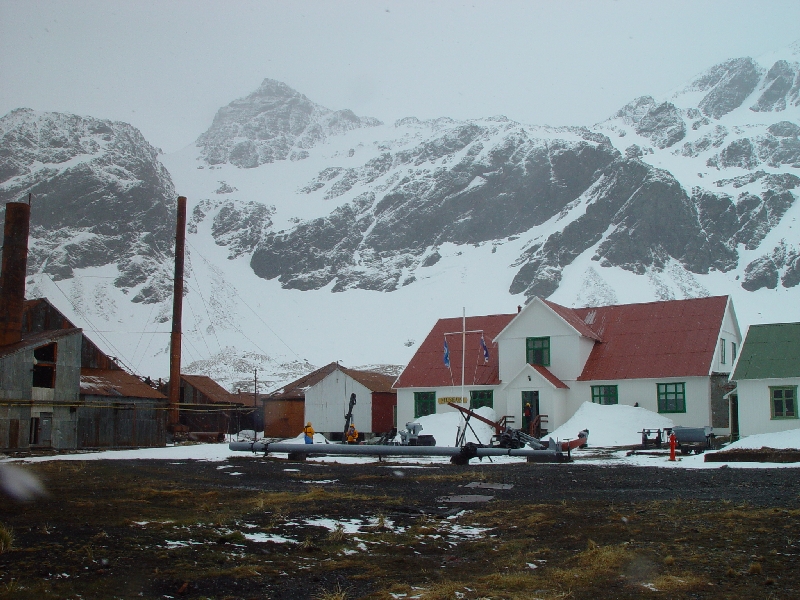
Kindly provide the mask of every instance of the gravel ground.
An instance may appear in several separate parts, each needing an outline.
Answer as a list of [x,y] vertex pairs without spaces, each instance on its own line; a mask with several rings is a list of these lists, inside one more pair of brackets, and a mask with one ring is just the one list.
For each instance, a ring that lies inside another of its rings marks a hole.
[[[734,468],[689,469],[568,463],[564,464],[494,463],[474,461],[469,465],[388,463],[344,464],[328,461],[289,462],[283,459],[242,456],[221,463],[194,460],[52,461],[26,466],[44,480],[50,495],[30,503],[0,502],[0,529],[12,532],[12,548],[0,549],[0,598],[188,598],[349,600],[355,598],[392,599],[575,598],[800,598],[800,480],[795,469]],[[336,533],[337,522],[353,529]]]

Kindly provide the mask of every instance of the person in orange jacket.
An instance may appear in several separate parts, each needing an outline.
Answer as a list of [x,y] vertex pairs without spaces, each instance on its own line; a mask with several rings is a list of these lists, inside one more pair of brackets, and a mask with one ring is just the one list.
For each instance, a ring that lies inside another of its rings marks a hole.
[[315,433],[310,420],[303,429],[304,439],[306,444],[313,444],[313,437]]
[[354,425],[352,422],[346,433],[346,442],[349,444],[354,444],[358,443],[358,432]]

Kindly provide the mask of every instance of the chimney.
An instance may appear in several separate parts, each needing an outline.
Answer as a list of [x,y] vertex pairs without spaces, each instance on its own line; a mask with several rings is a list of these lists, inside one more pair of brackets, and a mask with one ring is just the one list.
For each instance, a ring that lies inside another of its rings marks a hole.
[[179,425],[180,378],[181,360],[182,326],[182,305],[184,285],[184,270],[186,215],[187,198],[180,195],[177,200],[177,212],[175,258],[175,269],[174,284],[172,329],[170,347],[169,414],[168,422],[170,426]]
[[2,254],[2,269],[0,273],[0,346],[16,343],[22,340],[22,324],[26,278],[30,213],[30,204],[19,202],[6,203],[3,249]]

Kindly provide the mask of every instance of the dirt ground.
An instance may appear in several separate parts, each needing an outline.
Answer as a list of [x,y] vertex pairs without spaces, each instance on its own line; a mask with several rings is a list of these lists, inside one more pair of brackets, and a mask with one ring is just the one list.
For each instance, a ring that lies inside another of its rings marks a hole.
[[586,598],[800,598],[800,480],[795,469],[739,469],[723,467],[705,470],[588,466],[579,464],[493,464],[475,461],[467,467],[442,464],[419,468],[385,462],[365,465],[243,457],[223,463],[191,461],[52,461],[26,466],[45,481],[49,496],[24,505],[0,497],[0,556],[0,598],[146,598],[315,599]]

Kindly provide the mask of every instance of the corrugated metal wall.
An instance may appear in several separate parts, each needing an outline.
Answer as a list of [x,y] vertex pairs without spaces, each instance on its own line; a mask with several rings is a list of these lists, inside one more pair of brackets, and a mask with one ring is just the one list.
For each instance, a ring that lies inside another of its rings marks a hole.
[[305,404],[303,399],[295,400],[266,400],[264,403],[264,437],[290,438],[301,434],[305,424],[304,419]]
[[166,445],[166,403],[144,399],[137,399],[135,404],[131,402],[123,402],[109,403],[107,398],[86,396],[87,404],[78,408],[77,448],[152,447],[161,447]]
[[0,448],[7,449],[26,449],[29,445],[29,430],[31,414],[31,409],[29,404],[22,405],[0,405]]

